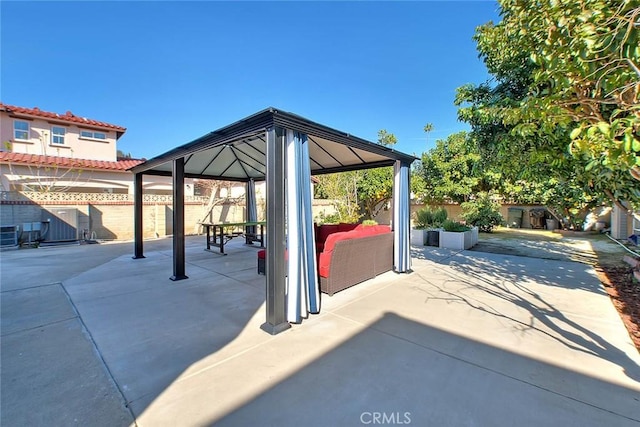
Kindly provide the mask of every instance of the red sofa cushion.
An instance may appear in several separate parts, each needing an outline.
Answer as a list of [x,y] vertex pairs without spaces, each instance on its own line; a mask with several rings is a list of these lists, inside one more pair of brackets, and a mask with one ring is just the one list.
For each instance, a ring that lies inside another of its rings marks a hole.
[[329,236],[328,237],[325,243],[323,252],[331,252],[338,241],[346,240],[355,238],[360,237],[366,235],[362,231],[358,230],[353,230],[351,231],[334,233]]
[[324,252],[320,254],[318,265],[318,272],[320,276],[325,278],[329,277],[331,254],[333,253],[328,253]]
[[330,271],[330,266],[333,249],[336,243],[340,241],[378,234],[382,234],[391,232],[390,226],[384,225],[376,225],[374,226],[370,226],[356,227],[353,231],[333,233],[329,236],[324,244],[324,250],[320,253],[319,251],[318,264],[318,271],[320,276],[325,278],[329,277]]
[[378,234],[388,232],[392,231],[391,230],[389,225],[364,225],[360,224],[355,228],[358,230],[364,230],[369,234]]

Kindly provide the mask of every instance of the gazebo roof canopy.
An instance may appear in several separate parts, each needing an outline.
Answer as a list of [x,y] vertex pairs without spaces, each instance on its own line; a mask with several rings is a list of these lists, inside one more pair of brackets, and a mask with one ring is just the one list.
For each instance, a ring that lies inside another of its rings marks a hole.
[[184,177],[239,181],[262,180],[266,175],[266,150],[267,130],[272,127],[280,127],[303,133],[308,136],[311,171],[313,175],[393,165],[396,160],[411,163],[415,157],[319,124],[297,115],[270,107],[151,159],[130,169],[134,173],[171,176],[172,172],[172,161],[184,157]]

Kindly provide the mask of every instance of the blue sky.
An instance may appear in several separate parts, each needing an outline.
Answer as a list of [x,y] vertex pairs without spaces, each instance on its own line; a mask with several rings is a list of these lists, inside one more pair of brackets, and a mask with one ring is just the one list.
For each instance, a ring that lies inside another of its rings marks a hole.
[[[395,148],[405,152],[419,154],[433,146],[435,140],[469,127],[458,121],[453,103],[456,88],[466,83],[481,83],[488,78],[484,64],[479,60],[472,37],[476,27],[491,20],[498,22],[498,4],[492,1],[362,2],[0,2],[1,50],[0,98],[4,103],[62,113],[71,110],[74,114],[127,127],[127,133],[119,140],[118,148],[137,157],[152,157],[265,108],[272,106],[375,142],[379,128],[395,134],[399,141]],[[427,137],[422,127],[430,121],[435,130]]]

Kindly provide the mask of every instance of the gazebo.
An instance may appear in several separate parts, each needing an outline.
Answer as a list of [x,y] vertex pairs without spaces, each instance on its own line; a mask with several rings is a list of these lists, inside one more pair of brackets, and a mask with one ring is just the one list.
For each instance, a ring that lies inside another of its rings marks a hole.
[[[314,175],[394,165],[394,180],[392,228],[394,235],[394,272],[409,273],[411,266],[409,234],[410,230],[409,169],[415,157],[325,126],[294,114],[270,107],[151,159],[130,169],[134,176],[134,258],[143,258],[143,175],[173,176],[173,273],[171,280],[187,279],[185,268],[184,195],[184,178],[216,179],[246,182],[249,193],[255,181],[266,180],[266,232],[267,236],[266,285],[266,321],[261,327],[266,331],[275,334],[290,327],[290,322],[297,323],[309,313],[318,313],[320,308],[311,207],[310,175]],[[289,260],[285,265],[285,249]]]

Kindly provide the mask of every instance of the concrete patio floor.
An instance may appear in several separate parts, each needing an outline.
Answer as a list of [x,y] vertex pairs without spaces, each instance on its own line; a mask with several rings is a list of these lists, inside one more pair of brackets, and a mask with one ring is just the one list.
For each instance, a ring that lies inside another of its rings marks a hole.
[[171,239],[145,242],[145,259],[132,260],[132,243],[43,248],[1,252],[1,395],[1,426],[45,425],[130,426],[274,425],[352,426],[382,423],[445,426],[561,425],[565,426],[640,425],[640,357],[592,268],[583,264],[499,254],[412,247],[414,273],[406,275],[387,273],[330,297],[322,294],[322,312],[274,337],[258,328],[264,321],[264,276],[256,275],[256,248],[242,245],[239,238],[229,243],[227,257],[203,251],[204,237],[187,237],[187,281],[171,282]]

